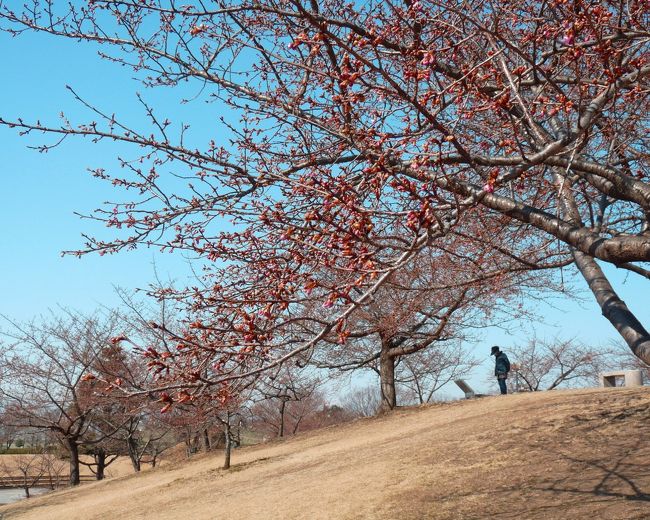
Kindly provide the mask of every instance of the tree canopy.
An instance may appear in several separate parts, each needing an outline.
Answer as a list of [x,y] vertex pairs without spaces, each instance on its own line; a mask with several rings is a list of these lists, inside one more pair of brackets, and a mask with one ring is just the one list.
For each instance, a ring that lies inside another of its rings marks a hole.
[[[113,110],[76,97],[95,112],[95,121],[48,123],[0,119],[24,132],[83,136],[135,145],[142,151],[137,161],[122,161],[122,171],[93,170],[94,175],[125,191],[127,201],[99,209],[94,216],[116,231],[110,239],[91,238],[77,253],[112,253],[142,244],[189,251],[205,261],[207,270],[200,286],[166,295],[186,300],[197,316],[172,348],[147,350],[152,366],[188,387],[200,387],[256,375],[335,337],[345,343],[350,320],[380,289],[423,258],[442,256],[463,266],[462,276],[450,276],[450,286],[498,293],[511,285],[512,276],[575,264],[607,318],[639,359],[650,362],[650,336],[608,280],[600,264],[611,264],[647,283],[650,254],[648,160],[648,3],[603,1],[366,1],[317,0],[227,1],[179,5],[170,0],[93,0],[82,6],[37,0],[19,12],[2,4],[0,27],[16,34],[30,30],[100,44],[102,56],[133,69],[147,87],[174,88],[187,81],[202,85],[202,98],[230,109],[201,147],[186,144],[187,127],[152,109],[142,97],[149,126],[130,128]],[[293,333],[297,322],[317,323],[308,336]]]

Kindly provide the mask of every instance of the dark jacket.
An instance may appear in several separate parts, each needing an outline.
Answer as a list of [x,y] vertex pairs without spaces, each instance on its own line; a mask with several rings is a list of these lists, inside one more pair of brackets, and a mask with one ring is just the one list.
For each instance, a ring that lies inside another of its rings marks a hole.
[[504,352],[499,352],[495,358],[495,376],[498,376],[500,374],[507,374],[510,370],[510,363],[508,358]]

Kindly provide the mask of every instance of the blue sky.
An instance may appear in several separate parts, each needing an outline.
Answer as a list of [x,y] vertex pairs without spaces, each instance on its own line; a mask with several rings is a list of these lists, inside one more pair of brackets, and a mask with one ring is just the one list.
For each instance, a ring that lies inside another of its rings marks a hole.
[[[118,147],[112,144],[92,145],[88,140],[72,139],[45,155],[29,149],[26,145],[51,141],[49,137],[19,138],[15,130],[0,126],[0,218],[4,231],[0,245],[1,270],[0,281],[0,313],[19,320],[27,320],[59,305],[90,311],[101,305],[117,305],[114,286],[130,289],[147,287],[154,279],[154,262],[160,277],[185,281],[190,273],[187,260],[178,254],[163,254],[154,249],[146,249],[109,256],[61,257],[61,250],[80,248],[83,244],[82,233],[103,235],[103,226],[88,220],[80,220],[73,212],[88,213],[116,194],[109,186],[91,177],[85,170],[90,167],[114,165]],[[75,101],[65,87],[68,83],[83,97],[110,112],[121,114],[136,125],[144,119],[134,92],[139,91],[156,106],[165,107],[165,115],[176,120],[192,120],[195,140],[208,142],[217,117],[223,114],[218,106],[204,104],[200,101],[181,106],[178,102],[181,96],[178,90],[147,90],[131,77],[131,71],[100,59],[92,46],[31,33],[15,38],[0,32],[0,57],[3,80],[0,84],[0,116],[56,123],[61,110],[74,122],[87,121],[93,117]],[[600,344],[617,339],[615,331],[603,317],[590,295],[584,292],[585,301],[556,300],[553,306],[529,302],[544,318],[544,323],[517,323],[507,331],[497,329],[483,330],[474,346],[478,356],[487,360],[471,380],[480,390],[489,371],[489,346],[493,344],[507,346],[526,340],[533,326],[539,337],[576,337],[587,343]],[[640,278],[608,269],[621,295],[643,323],[650,327],[650,311]],[[578,279],[575,287],[586,289],[585,283]],[[194,87],[190,86],[181,94],[188,97]]]
[[[74,212],[87,214],[107,200],[116,200],[120,196],[107,184],[94,178],[85,170],[90,167],[115,167],[115,155],[135,156],[138,151],[108,143],[93,145],[88,139],[69,140],[46,154],[29,149],[28,145],[51,143],[53,139],[47,136],[19,137],[16,131],[0,126],[0,158],[3,189],[0,193],[0,215],[5,225],[4,239],[0,247],[3,265],[0,289],[3,295],[0,312],[20,320],[28,319],[58,305],[90,310],[100,305],[115,305],[118,301],[112,288],[116,285],[131,289],[147,287],[154,279],[154,263],[160,278],[186,279],[190,272],[186,260],[178,254],[161,253],[154,248],[110,256],[62,257],[60,251],[81,248],[83,244],[82,232],[92,235],[107,236],[102,224],[80,219]],[[5,75],[0,86],[3,101],[1,115],[7,119],[19,117],[32,121],[37,119],[56,125],[62,110],[73,123],[93,120],[93,115],[74,100],[66,85],[71,85],[80,95],[110,112],[117,112],[136,125],[142,117],[142,108],[136,100],[135,92],[144,88],[124,69],[99,59],[94,48],[42,35],[26,35],[16,38],[0,33],[0,58]],[[153,102],[178,107],[175,111],[182,118],[184,113],[178,102],[178,92],[156,91],[149,96]]]

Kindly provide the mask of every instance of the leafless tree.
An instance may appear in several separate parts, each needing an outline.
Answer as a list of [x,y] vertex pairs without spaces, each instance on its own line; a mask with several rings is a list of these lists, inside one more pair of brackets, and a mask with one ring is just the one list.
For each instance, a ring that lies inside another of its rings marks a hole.
[[30,489],[39,485],[42,478],[46,473],[47,469],[46,459],[44,458],[42,453],[35,453],[31,454],[22,454],[12,456],[7,462],[6,458],[0,458],[0,474],[11,479],[17,485],[24,490],[26,498],[30,498]]
[[397,381],[401,388],[411,394],[419,404],[431,402],[434,398],[435,393],[451,381],[466,376],[476,367],[480,364],[478,360],[474,358],[464,349],[461,341],[449,341],[451,342],[438,343],[430,349],[405,358],[399,362],[397,374]]
[[42,456],[44,460],[45,474],[48,480],[48,484],[51,489],[56,489],[64,483],[66,467],[67,466],[66,462],[59,457],[56,453],[49,453],[45,452]]
[[87,317],[71,312],[63,312],[62,316],[55,316],[25,325],[10,322],[11,330],[4,335],[13,339],[12,347],[2,353],[0,362],[4,367],[3,378],[0,382],[0,398],[5,404],[4,419],[9,426],[35,431],[50,432],[65,447],[70,461],[69,481],[72,486],[80,482],[79,467],[79,451],[91,427],[93,415],[102,402],[103,386],[92,379],[91,370],[103,348],[110,344],[116,332],[117,317],[113,315],[106,318],[97,316]]
[[610,346],[613,356],[612,369],[618,369],[641,370],[644,382],[644,384],[650,384],[650,365],[637,357],[629,350],[626,345],[620,342],[612,342]]
[[8,424],[3,419],[3,414],[4,413],[0,412],[0,451],[4,451],[9,450],[19,434],[19,430],[15,427]]
[[343,399],[343,407],[348,410],[357,417],[368,417],[376,415],[381,403],[378,389],[374,386],[367,386],[355,389],[348,393]]
[[530,391],[551,390],[561,385],[569,386],[592,385],[597,384],[599,373],[611,365],[612,359],[612,353],[608,349],[585,345],[573,339],[566,340],[556,339],[549,341],[543,341],[533,337],[524,347],[511,347],[507,353],[512,365],[512,375],[519,378],[524,389]]
[[[374,371],[379,377],[381,402],[380,411],[392,410],[398,403],[397,387],[401,381],[416,389],[415,398],[427,402],[433,393],[457,374],[465,373],[471,368],[472,362],[451,346],[468,337],[475,328],[510,318],[498,313],[499,303],[509,298],[515,299],[532,290],[540,292],[542,279],[549,289],[554,286],[550,278],[536,276],[532,266],[516,268],[517,261],[504,269],[500,251],[484,257],[484,266],[491,265],[493,274],[498,273],[499,285],[497,289],[481,284],[491,274],[480,269],[473,271],[467,269],[465,255],[461,259],[433,251],[429,257],[416,260],[411,267],[395,274],[354,317],[349,318],[345,324],[344,338],[332,333],[306,359],[317,367],[347,371],[363,369]],[[306,327],[308,322],[304,319],[300,324]]]
[[287,432],[294,434],[299,431],[304,419],[319,410],[325,402],[318,388],[321,383],[319,379],[309,374],[307,370],[299,368],[295,366],[285,365],[278,370],[259,380],[257,384],[254,399],[255,403],[251,408],[252,419],[254,428],[278,437],[284,437]]

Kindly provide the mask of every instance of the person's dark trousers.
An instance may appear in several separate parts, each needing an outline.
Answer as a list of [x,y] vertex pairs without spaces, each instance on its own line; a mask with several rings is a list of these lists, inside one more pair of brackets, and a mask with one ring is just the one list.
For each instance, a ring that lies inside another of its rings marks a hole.
[[508,394],[507,393],[506,379],[500,378],[498,378],[498,382],[500,389],[502,395]]

